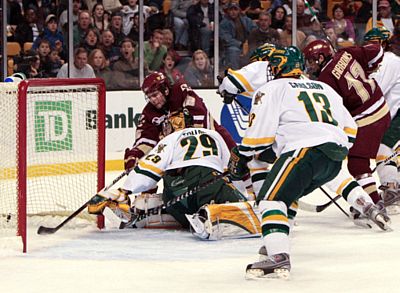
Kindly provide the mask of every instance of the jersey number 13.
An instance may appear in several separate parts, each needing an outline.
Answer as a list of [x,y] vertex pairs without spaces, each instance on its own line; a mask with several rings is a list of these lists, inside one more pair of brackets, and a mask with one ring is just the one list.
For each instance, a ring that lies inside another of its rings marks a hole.
[[336,126],[339,124],[333,117],[330,108],[330,103],[328,99],[324,94],[320,93],[312,93],[311,98],[306,91],[302,91],[297,98],[299,101],[303,102],[308,115],[311,121],[316,122],[320,122],[332,124]]

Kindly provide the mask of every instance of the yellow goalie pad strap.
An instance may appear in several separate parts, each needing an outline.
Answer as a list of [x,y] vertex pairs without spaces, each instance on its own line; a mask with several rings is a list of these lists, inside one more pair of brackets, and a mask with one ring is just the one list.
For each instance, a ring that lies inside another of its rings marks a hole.
[[250,202],[237,202],[239,203],[216,204],[210,204],[205,207],[208,216],[208,220],[211,222],[212,226],[217,225],[221,223],[234,225],[246,231],[250,234],[257,234],[261,233],[260,222],[251,205]]

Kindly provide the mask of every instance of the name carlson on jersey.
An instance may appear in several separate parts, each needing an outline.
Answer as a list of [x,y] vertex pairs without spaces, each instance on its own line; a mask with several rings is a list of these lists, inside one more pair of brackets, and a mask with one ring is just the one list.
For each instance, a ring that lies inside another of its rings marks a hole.
[[324,89],[322,85],[317,83],[311,82],[289,82],[290,86],[293,88],[311,89],[318,89],[322,90]]

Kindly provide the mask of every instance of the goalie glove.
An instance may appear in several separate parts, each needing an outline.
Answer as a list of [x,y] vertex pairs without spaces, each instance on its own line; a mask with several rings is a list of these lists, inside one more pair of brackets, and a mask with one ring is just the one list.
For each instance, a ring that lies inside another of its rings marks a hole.
[[131,218],[130,209],[130,203],[129,192],[120,188],[119,189],[106,191],[102,191],[95,195],[90,201],[88,205],[88,212],[91,214],[102,214],[105,208],[108,207],[119,217],[124,220],[128,220]]
[[231,151],[231,155],[229,160],[228,167],[229,172],[231,175],[232,180],[240,180],[246,176],[247,175],[249,175],[249,169],[247,165],[247,163],[252,159],[241,154],[240,153],[237,146],[235,146]]

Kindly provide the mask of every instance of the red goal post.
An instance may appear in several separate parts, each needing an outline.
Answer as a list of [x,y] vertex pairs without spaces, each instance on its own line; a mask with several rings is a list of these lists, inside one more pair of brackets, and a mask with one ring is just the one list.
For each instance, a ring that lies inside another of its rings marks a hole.
[[[0,83],[0,109],[7,114],[0,118],[2,127],[0,141],[0,216],[0,226],[15,227],[17,235],[22,237],[23,251],[27,251],[27,219],[32,215],[54,215],[67,216],[79,207],[104,186],[105,166],[105,87],[103,79],[90,78],[86,79],[38,79],[26,80],[19,83]],[[98,218],[98,227],[104,226],[104,218]],[[43,222],[38,222],[36,227]]]

